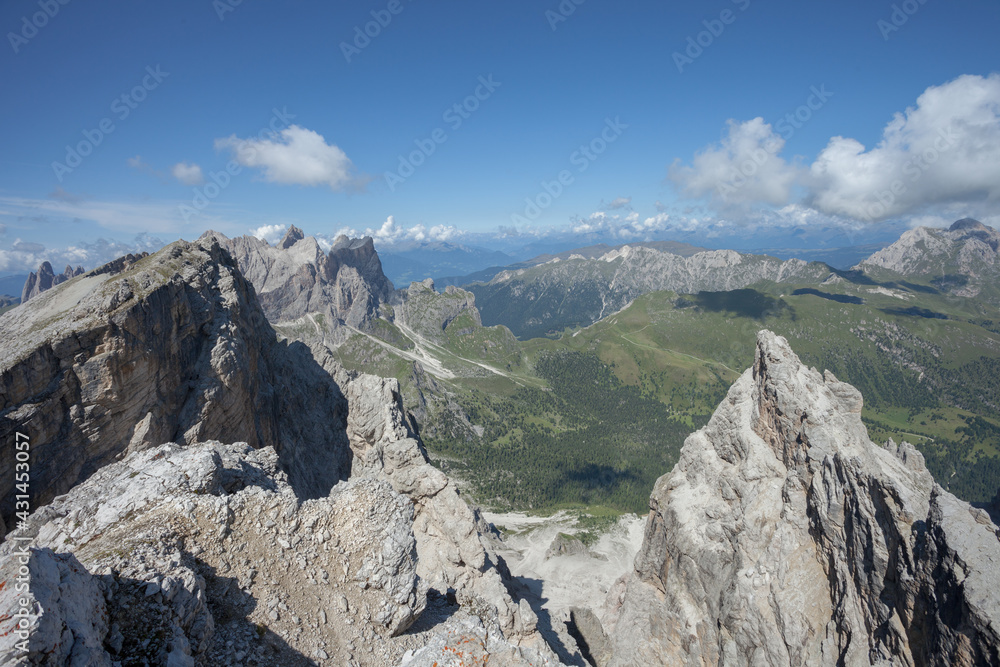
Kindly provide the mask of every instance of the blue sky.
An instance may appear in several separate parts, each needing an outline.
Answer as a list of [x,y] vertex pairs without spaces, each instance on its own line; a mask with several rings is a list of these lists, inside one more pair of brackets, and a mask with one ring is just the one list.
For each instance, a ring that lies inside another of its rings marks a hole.
[[[0,273],[31,267],[47,256],[96,261],[92,245],[99,237],[128,246],[142,232],[163,240],[196,237],[209,227],[231,234],[296,224],[313,234],[373,231],[384,244],[415,238],[467,239],[513,227],[534,234],[577,229],[625,239],[684,231],[725,238],[726,230],[833,224],[860,229],[896,221],[939,225],[966,214],[1000,222],[1000,50],[996,46],[1000,6],[985,0],[815,3],[721,0],[717,2],[475,1],[378,0],[348,3],[181,0],[175,2],[8,0],[0,9],[0,71],[5,93],[0,168]],[[435,148],[411,174],[399,168],[420,143]],[[345,46],[379,16],[378,34],[345,56]],[[66,146],[98,144],[70,170]],[[587,156],[580,147],[605,148]]]

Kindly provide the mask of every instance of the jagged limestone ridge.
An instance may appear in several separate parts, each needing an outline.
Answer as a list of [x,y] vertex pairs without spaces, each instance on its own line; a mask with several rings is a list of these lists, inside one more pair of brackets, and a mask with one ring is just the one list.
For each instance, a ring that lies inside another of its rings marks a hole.
[[761,331],[755,364],[735,383],[707,426],[687,439],[675,470],[657,480],[644,539],[633,570],[611,594],[605,621],[613,631],[614,665],[726,664],[731,665],[831,665],[996,664],[1000,637],[1000,583],[994,563],[1000,562],[999,534],[985,512],[971,508],[934,484],[920,454],[910,445],[879,447],[870,442],[860,418],[862,397],[853,387],[802,365],[783,338]]

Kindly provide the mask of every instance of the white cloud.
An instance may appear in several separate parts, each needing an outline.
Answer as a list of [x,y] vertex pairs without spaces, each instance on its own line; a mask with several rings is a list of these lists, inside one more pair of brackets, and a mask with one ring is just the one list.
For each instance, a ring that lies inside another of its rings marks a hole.
[[353,173],[354,167],[351,161],[339,147],[327,143],[322,135],[296,125],[281,130],[277,139],[239,139],[234,135],[214,141],[217,150],[230,150],[235,160],[244,167],[263,169],[265,181],[282,184],[295,184],[309,186],[325,185],[334,190],[342,190],[355,187],[360,183]]
[[811,205],[824,213],[877,220],[919,212],[926,207],[957,201],[971,202],[1000,200],[1000,75],[993,74],[988,77],[966,75],[939,86],[929,88],[917,99],[916,106],[897,114],[883,130],[882,141],[869,151],[855,139],[834,136],[810,168]]
[[203,183],[204,179],[201,167],[196,164],[190,164],[182,162],[174,165],[171,170],[172,175],[182,184],[190,186],[196,186]]
[[611,201],[605,208],[608,210],[631,209],[632,197],[620,197]]
[[592,234],[605,235],[623,242],[645,240],[652,240],[657,233],[668,231],[691,231],[700,223],[699,219],[678,217],[665,213],[659,213],[654,216],[642,219],[637,212],[631,212],[627,215],[609,214],[603,211],[598,211],[583,219],[575,219],[570,226],[570,231],[575,234]]
[[460,236],[464,233],[454,226],[438,225],[434,225],[428,232],[430,238],[440,241],[447,241],[456,237]]
[[463,236],[466,232],[450,225],[436,225],[429,228],[422,224],[405,227],[396,222],[394,216],[390,215],[379,228],[366,228],[363,232],[352,228],[346,227],[339,229],[334,236],[344,235],[351,237],[371,236],[375,242],[383,246],[406,242],[447,241]]
[[1000,213],[1000,73],[987,76],[965,75],[944,84],[927,88],[913,106],[898,114],[884,127],[881,141],[869,150],[856,139],[834,136],[808,168],[779,157],[785,142],[761,117],[741,123],[729,120],[727,134],[719,145],[711,145],[695,155],[690,167],[675,159],[668,175],[684,196],[710,200],[716,210],[725,212],[739,209],[744,216],[750,203],[784,207],[792,203],[797,186],[804,189],[803,207],[832,218],[869,222],[909,215],[946,219],[953,214],[989,217]]
[[774,205],[788,204],[799,169],[778,156],[785,143],[784,139],[775,133],[772,126],[759,117],[742,123],[732,120],[728,121],[728,132],[719,145],[710,146],[695,155],[692,166],[682,165],[678,158],[670,167],[669,177],[687,197],[709,197],[718,205],[726,206],[756,202],[764,202]]
[[274,224],[272,225],[265,225],[257,228],[251,231],[251,235],[268,243],[274,245],[282,239],[288,228],[287,225]]

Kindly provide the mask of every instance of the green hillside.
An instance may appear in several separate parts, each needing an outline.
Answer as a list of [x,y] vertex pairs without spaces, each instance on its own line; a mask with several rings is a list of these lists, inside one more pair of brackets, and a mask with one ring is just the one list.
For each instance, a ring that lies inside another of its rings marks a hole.
[[924,453],[929,468],[940,483],[965,499],[981,503],[993,499],[1000,483],[1000,312],[976,300],[941,294],[933,285],[885,278],[878,282],[859,274],[843,274],[821,284],[758,283],[747,289],[686,294],[656,292],[642,295],[626,308],[586,328],[568,328],[557,337],[517,341],[505,326],[480,327],[469,310],[462,312],[431,338],[383,320],[367,335],[357,334],[337,350],[337,358],[350,369],[398,377],[407,404],[417,415],[424,440],[437,464],[467,481],[477,500],[491,507],[544,510],[577,505],[600,505],[621,511],[644,511],[653,482],[673,466],[685,436],[705,423],[737,377],[752,364],[757,330],[768,328],[786,337],[803,361],[858,387],[866,397],[863,417],[875,442],[909,440]]

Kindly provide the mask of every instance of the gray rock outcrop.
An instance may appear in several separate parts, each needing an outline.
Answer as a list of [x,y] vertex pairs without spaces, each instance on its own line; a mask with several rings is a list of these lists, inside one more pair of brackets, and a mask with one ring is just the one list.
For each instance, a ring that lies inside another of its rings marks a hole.
[[754,366],[739,378],[706,427],[688,438],[676,468],[655,483],[643,546],[623,584],[610,592],[606,617],[614,649],[613,665],[984,665],[1000,663],[1000,536],[984,511],[974,509],[935,485],[919,453],[909,444],[874,446],[861,420],[862,396],[853,387],[802,365],[783,338],[761,331]]
[[[16,432],[29,434],[32,461],[30,506],[40,506],[126,453],[169,442],[195,442],[207,439],[241,440],[257,447],[272,446],[278,451],[295,487],[303,497],[323,497],[336,482],[349,476],[351,456],[344,430],[347,404],[336,382],[315,363],[305,345],[278,342],[254,296],[253,288],[242,276],[228,253],[216,244],[178,242],[117,272],[100,269],[39,295],[0,318],[0,469],[14,470]],[[0,478],[0,518],[9,524],[14,507],[14,475]]]
[[[299,503],[279,465],[275,450],[207,442],[184,446],[169,444],[135,454],[105,468],[29,518],[19,535],[33,538],[28,554],[32,585],[28,619],[29,664],[113,664],[193,665],[226,660],[239,663],[250,653],[258,663],[292,664],[320,649],[336,664],[392,664],[415,640],[392,641],[411,625],[425,607],[426,586],[417,575],[412,504],[381,481],[361,480],[338,485],[329,497]],[[6,634],[8,620],[0,621],[0,662],[16,653],[17,634]],[[0,563],[15,568],[21,548],[9,541],[0,547]],[[0,591],[0,619],[18,606],[12,592]],[[348,645],[367,646],[366,657],[352,655]],[[274,634],[275,641],[264,641],[257,627]]]
[[920,227],[905,232],[898,241],[861,262],[855,268],[870,272],[885,269],[904,276],[929,277],[938,289],[964,297],[976,297],[982,295],[994,301],[997,297],[996,283],[1000,273],[1000,231],[975,220],[967,218],[956,222],[947,229]]
[[31,272],[26,280],[21,296],[22,303],[36,296],[42,292],[84,273],[84,269],[79,265],[75,270],[68,264],[62,274],[55,274],[51,265],[47,260],[40,265],[37,273]]
[[572,607],[569,612],[570,618],[569,622],[570,632],[586,660],[594,667],[606,667],[610,661],[612,656],[610,643],[599,619],[591,609],[585,608]]
[[388,480],[395,490],[409,498],[414,503],[419,576],[433,588],[443,593],[453,591],[459,600],[490,607],[501,634],[529,647],[544,650],[545,646],[537,632],[534,612],[525,604],[514,601],[503,573],[507,569],[479,528],[480,519],[460,496],[456,487],[446,475],[430,464],[403,409],[397,380],[363,375],[349,384],[346,391],[350,407],[346,431],[356,458],[354,469],[356,475]]
[[451,286],[446,287],[443,293],[436,292],[433,279],[427,279],[421,282],[413,282],[405,292],[401,290],[393,301],[394,323],[432,342],[441,344],[446,342],[445,329],[462,314],[468,314],[470,329],[482,326],[480,314],[475,305],[475,297],[471,292]]
[[274,247],[262,240],[248,235],[230,239],[216,232],[207,232],[201,239],[214,239],[231,253],[244,276],[255,286],[263,311],[272,323],[295,321],[310,314],[328,318],[332,335],[342,337],[346,333],[338,333],[336,323],[355,328],[363,327],[377,312],[380,304],[387,302],[394,288],[383,272],[371,238],[353,239],[341,236],[336,239],[329,253],[324,253],[315,237],[305,237],[301,230],[292,226],[278,245]]
[[[304,344],[280,342],[232,256],[211,237],[195,243],[178,242],[149,257],[109,265],[42,294],[0,318],[0,335],[12,342],[0,351],[0,466],[14,470],[16,433],[28,434],[32,461],[31,514],[0,547],[0,568],[11,564],[26,536],[31,557],[50,570],[49,560],[72,562],[81,577],[51,582],[69,601],[79,588],[82,599],[64,606],[54,596],[33,599],[37,618],[54,622],[48,631],[40,619],[30,630],[39,657],[51,653],[55,636],[71,653],[55,664],[75,664],[72,652],[95,649],[88,665],[135,661],[173,665],[230,663],[285,664],[390,665],[440,639],[447,648],[465,625],[486,629],[489,655],[507,656],[513,664],[558,663],[538,632],[533,610],[510,595],[506,567],[481,534],[484,526],[447,477],[429,464],[411,417],[402,409],[397,382],[323,370]],[[407,633],[425,607],[429,587],[459,605],[437,624]],[[6,525],[14,531],[15,491],[12,474],[1,488]],[[108,621],[81,631],[91,614]],[[96,584],[106,605],[89,602]],[[244,442],[226,446],[215,440],[238,438]],[[348,259],[362,256],[346,246]]]

